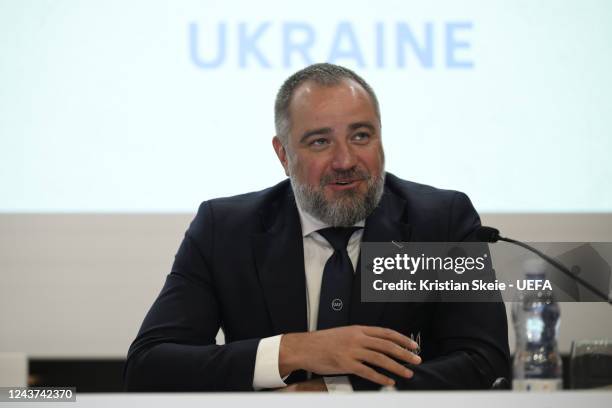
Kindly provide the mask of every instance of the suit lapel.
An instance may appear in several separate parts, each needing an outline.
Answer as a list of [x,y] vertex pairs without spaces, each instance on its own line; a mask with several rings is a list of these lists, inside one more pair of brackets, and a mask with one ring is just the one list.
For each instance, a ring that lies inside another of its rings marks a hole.
[[287,194],[276,203],[270,206],[269,211],[262,215],[264,226],[264,232],[252,235],[252,242],[256,268],[273,327],[274,333],[305,332],[307,328],[306,290],[305,277],[302,233],[297,208],[292,194]]
[[[386,189],[379,205],[374,211],[366,220],[362,242],[388,242],[392,241],[401,242],[406,242],[410,240],[411,233],[411,229],[410,225],[404,222],[404,214],[406,201]],[[378,325],[380,318],[385,307],[386,303],[382,302],[361,302],[361,256],[357,265],[356,275],[353,282],[350,320],[351,324],[372,325]]]

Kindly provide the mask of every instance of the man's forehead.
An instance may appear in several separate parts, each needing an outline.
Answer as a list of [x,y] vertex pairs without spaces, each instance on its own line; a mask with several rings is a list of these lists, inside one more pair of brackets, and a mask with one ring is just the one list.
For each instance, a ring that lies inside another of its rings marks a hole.
[[303,83],[296,88],[291,99],[291,106],[295,102],[299,103],[309,101],[324,93],[327,98],[335,94],[357,98],[365,97],[369,99],[367,92],[360,84],[349,78],[340,80],[338,83],[332,84],[323,84],[310,80]]

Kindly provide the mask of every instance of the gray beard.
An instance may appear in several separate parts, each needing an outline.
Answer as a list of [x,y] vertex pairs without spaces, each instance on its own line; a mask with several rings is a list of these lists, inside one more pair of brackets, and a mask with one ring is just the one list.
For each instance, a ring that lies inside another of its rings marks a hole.
[[385,174],[384,169],[377,178],[369,178],[367,181],[367,190],[363,197],[357,192],[353,190],[346,190],[339,193],[340,198],[332,202],[327,201],[323,192],[323,185],[317,190],[308,185],[300,183],[294,176],[290,176],[291,185],[297,202],[301,209],[323,222],[334,227],[349,227],[362,220],[371,214],[378,205],[382,196],[384,188]]

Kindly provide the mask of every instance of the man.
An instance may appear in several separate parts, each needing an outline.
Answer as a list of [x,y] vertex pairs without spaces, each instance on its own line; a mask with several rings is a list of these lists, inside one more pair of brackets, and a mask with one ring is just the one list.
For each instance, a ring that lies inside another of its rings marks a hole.
[[[125,372],[126,387],[130,390],[240,390],[283,389],[287,390],[376,389],[383,385],[394,385],[400,389],[486,388],[509,372],[506,316],[503,304],[443,303],[360,303],[359,246],[361,242],[416,241],[469,241],[481,221],[466,195],[404,181],[385,172],[379,107],[375,94],[364,80],[346,68],[328,64],[315,64],[296,73],[285,82],[278,93],[275,108],[276,133],[272,144],[289,180],[259,192],[204,202],[186,233],[165,286],[146,317],[129,351]],[[224,330],[226,345],[215,345],[215,337],[219,328]],[[422,340],[419,357],[416,344],[409,336],[417,333]]]

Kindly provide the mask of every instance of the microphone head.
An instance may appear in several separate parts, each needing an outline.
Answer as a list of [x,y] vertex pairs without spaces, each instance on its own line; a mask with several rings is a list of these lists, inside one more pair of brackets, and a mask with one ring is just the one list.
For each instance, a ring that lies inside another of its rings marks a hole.
[[477,231],[475,235],[478,241],[485,242],[494,243],[498,241],[500,237],[499,234],[499,230],[494,228],[485,226],[480,226]]

